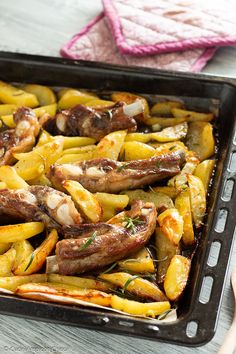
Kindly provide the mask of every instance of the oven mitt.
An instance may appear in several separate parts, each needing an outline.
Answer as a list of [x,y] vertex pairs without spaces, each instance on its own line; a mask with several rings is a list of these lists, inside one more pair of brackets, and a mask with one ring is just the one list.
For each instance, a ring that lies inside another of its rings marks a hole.
[[[147,67],[159,69],[183,71],[192,71],[196,72],[201,70],[206,64],[209,59],[211,59],[215,52],[215,48],[201,49],[188,50],[180,52],[173,52],[166,54],[143,56],[133,56],[121,53],[116,45],[113,37],[107,23],[106,18],[103,13],[102,13],[93,20],[83,29],[72,38],[61,50],[61,55],[68,58],[103,62],[121,65],[136,66]],[[139,32],[133,32],[137,37]]]
[[236,0],[102,0],[105,14],[108,20],[109,26],[113,34],[114,41],[122,54],[128,54],[138,56],[149,55],[195,49],[232,45],[236,44]]

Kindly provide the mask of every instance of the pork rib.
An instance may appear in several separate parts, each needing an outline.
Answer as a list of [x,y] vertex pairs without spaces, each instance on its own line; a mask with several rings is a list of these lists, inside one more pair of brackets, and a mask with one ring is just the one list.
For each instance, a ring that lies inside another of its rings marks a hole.
[[16,129],[10,129],[0,132],[0,165],[12,164],[14,161],[13,153],[26,152],[31,150],[35,143],[35,139],[39,133],[40,127],[38,120],[33,110],[26,107],[22,107],[17,109],[13,116],[16,125]]
[[[45,116],[41,122],[43,128],[55,135],[60,134],[67,136],[87,136],[99,140],[109,133],[114,131],[126,129],[129,131],[134,131],[138,128],[135,119],[124,113],[124,104],[118,102],[111,106],[101,109],[95,109],[87,107],[83,105],[77,105],[68,110],[64,110],[52,118],[45,119]],[[141,105],[140,112],[143,109]]]
[[119,162],[103,158],[90,160],[71,164],[53,165],[50,169],[48,176],[55,188],[62,190],[62,181],[68,179],[80,182],[85,188],[91,192],[101,192],[116,193],[126,189],[135,189],[175,175],[180,172],[180,168],[185,158],[184,152],[173,152],[165,155],[157,156],[144,160],[138,160],[127,162]]
[[[67,238],[58,242],[56,248],[56,256],[52,257],[48,257],[48,261],[47,272],[57,272],[70,275],[93,271],[108,265],[121,259],[142,248],[147,243],[155,228],[156,224],[156,209],[153,203],[145,203],[141,201],[136,201],[132,206],[131,210],[118,214],[110,224],[95,224],[91,227],[89,224],[62,227],[62,231]],[[129,227],[131,221],[133,226]],[[92,242],[87,241],[92,238]]]
[[76,224],[81,222],[81,217],[70,197],[63,193],[46,186],[30,186],[27,190],[25,189],[14,190],[6,189],[0,190],[0,215],[6,215],[11,216],[16,219],[27,221],[42,221],[50,228],[58,228],[62,225],[69,224]]

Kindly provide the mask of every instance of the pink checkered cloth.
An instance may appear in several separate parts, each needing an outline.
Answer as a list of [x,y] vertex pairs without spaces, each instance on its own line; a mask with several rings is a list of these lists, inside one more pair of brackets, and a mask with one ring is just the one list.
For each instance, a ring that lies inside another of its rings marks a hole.
[[69,58],[104,62],[122,65],[150,67],[160,69],[184,71],[200,71],[213,56],[217,46],[236,44],[236,23],[235,18],[236,3],[232,0],[203,0],[178,1],[174,0],[103,0],[104,12],[91,21],[86,27],[72,38],[61,50],[62,56]]

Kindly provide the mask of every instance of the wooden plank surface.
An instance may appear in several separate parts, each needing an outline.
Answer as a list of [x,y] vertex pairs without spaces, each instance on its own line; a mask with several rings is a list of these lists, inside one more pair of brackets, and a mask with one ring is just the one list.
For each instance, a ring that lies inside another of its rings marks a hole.
[[[208,354],[216,353],[232,320],[233,312],[233,298],[229,278],[229,272],[223,297],[223,303],[219,318],[216,334],[212,341],[206,345],[199,348],[187,348],[134,338],[109,334],[97,331],[91,331],[74,327],[59,325],[32,320],[0,315],[0,353],[64,353],[83,353],[90,354],[101,353],[108,354],[112,353],[123,354],[133,353],[158,354],[162,353],[169,354],[185,354],[195,353]],[[16,0],[0,1],[0,50],[54,56],[58,56],[60,47],[79,30],[102,9],[100,0]],[[215,57],[204,70],[205,73],[234,77],[236,78],[236,47],[219,49]],[[236,246],[234,246],[230,268],[236,266]]]

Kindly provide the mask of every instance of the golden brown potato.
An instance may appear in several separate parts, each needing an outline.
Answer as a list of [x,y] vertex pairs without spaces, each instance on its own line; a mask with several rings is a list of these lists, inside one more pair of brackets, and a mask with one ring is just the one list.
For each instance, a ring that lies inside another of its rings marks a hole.
[[167,301],[158,302],[142,303],[135,301],[125,299],[115,295],[113,295],[112,298],[111,302],[111,306],[112,308],[132,315],[150,317],[154,318],[157,316],[170,309],[170,303]]
[[117,272],[115,273],[107,274],[103,274],[99,275],[99,278],[109,282],[123,289],[124,292],[127,291],[132,294],[136,295],[138,297],[148,300],[161,301],[165,301],[166,298],[162,291],[158,287],[158,286],[154,284],[149,281],[138,276],[133,276],[127,273],[123,272]]
[[29,186],[28,185],[24,180],[24,179],[19,176],[16,171],[12,166],[4,165],[0,167],[0,180],[4,181],[6,183],[6,187],[12,189],[25,189]]
[[46,260],[46,257],[50,255],[54,248],[58,240],[58,236],[57,231],[53,229],[39,247],[34,250],[30,255],[24,259],[24,261],[19,264],[14,270],[14,274],[17,275],[28,275],[34,273],[35,273],[41,269]]
[[59,110],[60,109],[68,109],[78,104],[84,104],[91,100],[95,100],[94,99],[96,96],[93,94],[86,92],[80,91],[82,90],[68,89],[70,90],[66,90],[60,99],[58,103]]
[[94,152],[96,149],[96,145],[92,144],[94,145],[90,145],[78,147],[71,148],[63,150],[62,155],[73,154],[81,154],[89,152]]
[[11,248],[12,244],[11,242],[7,243],[9,242],[1,242],[0,245],[0,255],[1,255],[3,254]]
[[86,104],[85,102],[85,106],[98,109],[100,108],[104,108],[109,107],[115,104],[113,103],[115,102],[106,100],[98,99],[91,99],[93,100],[89,100]]
[[27,84],[22,87],[22,88],[24,91],[32,94],[36,96],[41,107],[42,106],[49,105],[54,103],[56,102],[56,98],[55,94],[52,89],[46,86],[35,84]]
[[193,245],[195,241],[194,234],[192,219],[191,207],[190,200],[190,193],[188,187],[187,189],[181,192],[177,197],[175,201],[175,206],[178,210],[180,214],[183,218],[184,225],[183,226],[183,234],[182,238],[184,245],[189,246]]
[[93,144],[97,141],[95,139],[88,137],[84,137],[76,136],[74,137],[64,137],[64,147],[63,145],[64,150],[67,149],[71,148],[84,146]]
[[0,255],[0,277],[8,276],[12,275],[12,270],[16,254],[16,252],[14,248],[10,248],[7,252],[2,255]]
[[176,208],[172,208],[166,210],[160,214],[158,215],[157,220],[160,226],[162,232],[176,245],[178,245],[181,238],[182,238],[183,232],[183,218],[180,214],[178,210]]
[[65,180],[62,184],[63,186],[71,196],[76,205],[90,223],[91,222],[95,223],[101,220],[102,216],[102,208],[97,198],[91,193],[82,186],[79,182],[70,180]]
[[183,292],[186,286],[190,269],[191,263],[190,259],[180,255],[175,255],[172,259],[170,264],[167,270],[166,276],[164,282],[164,286],[165,292],[167,296],[171,301],[175,301],[179,299]]
[[151,111],[151,115],[155,115],[159,116],[164,115],[169,115],[173,112],[170,111],[174,108],[183,108],[184,106],[182,102],[174,101],[165,101],[163,102],[157,102],[153,107],[152,105]]
[[157,187],[152,187],[152,190],[157,193],[161,193],[165,194],[173,200],[176,198],[179,193],[179,192],[175,187],[167,186],[155,186]]
[[145,191],[141,189],[136,189],[138,190],[131,190],[120,192],[123,194],[127,195],[129,198],[129,204],[131,204],[136,200],[142,200],[145,202],[150,202],[154,203],[156,208],[160,208],[164,207],[170,209],[168,208],[173,208],[174,206],[173,202],[170,197],[163,193],[150,191],[146,192]]
[[17,109],[17,105],[13,104],[0,104],[0,117],[2,116],[9,115],[13,114],[16,110]]
[[[72,285],[56,283],[30,283],[28,284],[24,284],[19,286],[16,290],[16,294],[23,297],[33,299],[40,300],[44,300],[56,302],[61,302],[61,299],[58,299],[57,296],[63,297],[64,299],[68,298],[80,300],[97,304],[103,306],[111,306],[111,301],[112,295],[105,293],[101,291],[90,289],[82,289]],[[47,298],[46,295],[51,295],[51,296]]]
[[172,259],[174,255],[179,254],[180,254],[180,246],[175,244],[161,231],[160,227],[157,227],[155,233],[155,245],[156,249],[157,265],[157,281],[158,283],[162,283],[164,281],[167,270]]
[[93,155],[95,159],[96,158],[108,158],[113,160],[117,160],[119,156],[120,152],[126,136],[128,131],[124,130],[120,130],[122,131],[117,131],[110,133],[100,140]]
[[189,174],[193,174],[196,168],[199,163],[199,159],[195,156],[195,153],[191,152],[190,151],[187,155],[186,162],[180,172],[180,173],[168,180],[168,186],[172,186],[181,191],[184,188],[186,188],[187,181],[187,177]]
[[154,273],[155,271],[154,263],[152,258],[149,252],[146,248],[144,248],[139,251],[128,258],[120,261],[118,263],[119,268],[123,270],[129,271],[138,274],[150,273]]
[[147,159],[155,155],[155,149],[152,147],[146,144],[136,141],[130,141],[124,143],[121,150],[120,156],[122,156],[122,160],[125,161]]
[[20,240],[22,241],[14,242],[12,246],[12,247],[16,252],[16,253],[13,266],[13,272],[25,259],[31,255],[34,250],[34,249],[28,240]]
[[196,168],[194,174],[196,177],[200,178],[202,182],[206,193],[208,193],[207,192],[212,175],[215,164],[215,160],[203,160]]
[[47,275],[45,274],[32,274],[34,275],[18,276],[10,276],[0,277],[0,292],[2,288],[13,292],[17,289],[17,287],[23,284],[38,282],[38,283],[47,281]]
[[180,118],[184,118],[188,121],[186,122],[197,122],[201,121],[208,122],[214,119],[214,114],[212,113],[200,113],[198,112],[181,109],[174,107],[171,110],[171,112],[176,119]]
[[[183,117],[179,118],[175,118],[159,117],[152,117],[148,119],[147,118],[146,124],[151,126],[152,127],[157,124],[161,126],[159,127],[165,128],[163,127],[168,127],[177,125],[183,123],[187,121],[187,119]],[[152,129],[153,131],[153,128]]]
[[111,283],[105,282],[102,281],[97,279],[89,278],[74,276],[69,276],[57,274],[48,274],[48,282],[65,284],[75,286],[79,288],[86,289],[93,289],[108,292],[115,288]]
[[103,212],[102,213],[102,221],[107,221],[117,214],[119,212],[123,210],[128,205],[129,201],[129,197],[126,195],[120,195],[105,193],[100,193],[98,192],[94,194],[96,198],[99,202],[102,207]]
[[195,122],[189,123],[189,127],[186,139],[186,144],[188,148],[196,153],[198,158],[202,161],[209,158],[210,157],[215,153],[215,143],[213,133],[213,127],[211,123],[205,122],[197,121]]
[[44,224],[41,222],[28,222],[26,223],[0,226],[0,244],[1,242],[5,243],[21,241],[22,240],[27,239],[40,233],[44,230]]
[[206,195],[204,187],[202,181],[197,177],[192,175],[188,175],[187,177],[190,193],[190,198],[192,214],[193,219],[194,223],[197,228],[201,226],[205,215],[206,209]]
[[39,103],[35,95],[26,92],[18,88],[8,84],[2,81],[0,81],[0,101],[7,104],[14,104],[18,106],[25,106],[33,108],[39,105]]

